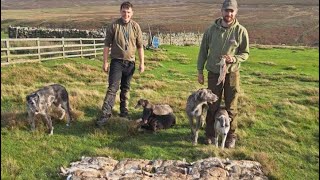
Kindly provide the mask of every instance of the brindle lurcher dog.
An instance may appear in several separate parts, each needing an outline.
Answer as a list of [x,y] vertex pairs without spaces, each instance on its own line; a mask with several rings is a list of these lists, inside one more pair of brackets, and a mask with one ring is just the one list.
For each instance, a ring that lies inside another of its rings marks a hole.
[[40,114],[45,117],[47,126],[49,131],[49,135],[53,135],[53,128],[51,118],[49,114],[50,107],[54,104],[56,106],[61,110],[62,114],[63,115],[59,118],[62,119],[64,118],[65,114],[67,115],[67,126],[69,126],[72,119],[71,117],[69,101],[68,93],[66,89],[66,88],[61,85],[57,84],[53,84],[53,85],[46,86],[26,96],[27,105],[28,117],[31,127],[32,132],[35,128],[35,121],[34,116],[38,114]]
[[[188,98],[186,108],[186,113],[188,117],[193,139],[193,145],[197,144],[199,128],[200,128],[200,124],[203,126],[207,112],[208,108],[208,103],[212,103],[217,102],[218,98],[210,89],[202,88],[191,94]],[[194,117],[196,120],[196,124],[194,127],[193,121]]]

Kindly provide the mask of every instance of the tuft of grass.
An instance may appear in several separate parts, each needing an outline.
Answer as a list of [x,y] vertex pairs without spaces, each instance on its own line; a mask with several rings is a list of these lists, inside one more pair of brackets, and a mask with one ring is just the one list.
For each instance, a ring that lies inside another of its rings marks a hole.
[[168,85],[166,85],[166,82],[162,81],[152,80],[152,81],[145,82],[143,83],[144,85],[139,88],[144,89],[149,89],[154,90],[164,88]]
[[19,164],[17,160],[9,156],[4,159],[1,164],[1,169],[4,169],[4,171],[2,171],[2,178],[16,179],[19,175],[21,171],[23,168]]
[[283,68],[285,70],[297,70],[297,67],[295,66],[288,66]]
[[263,168],[263,172],[271,179],[278,179],[275,177],[279,176],[279,171],[276,162],[270,158],[268,154],[264,152],[259,152],[254,154],[254,160],[260,162]]
[[19,128],[24,127],[28,125],[28,122],[26,121],[27,113],[24,111],[14,111],[8,112],[9,111],[1,113],[1,127],[5,127],[9,129]]
[[276,66],[276,63],[274,62],[264,61],[266,62],[257,62],[260,64],[271,66]]

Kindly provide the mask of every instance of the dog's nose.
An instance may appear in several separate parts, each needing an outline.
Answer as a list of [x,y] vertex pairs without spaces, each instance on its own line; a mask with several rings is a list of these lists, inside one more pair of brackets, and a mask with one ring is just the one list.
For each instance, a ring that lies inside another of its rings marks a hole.
[[227,133],[224,133],[224,135],[227,135]]

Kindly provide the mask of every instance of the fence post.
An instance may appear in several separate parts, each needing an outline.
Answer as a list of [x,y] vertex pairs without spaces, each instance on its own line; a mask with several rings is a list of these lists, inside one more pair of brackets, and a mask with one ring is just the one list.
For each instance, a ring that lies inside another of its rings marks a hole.
[[9,39],[6,39],[6,43],[7,53],[7,61],[9,64],[10,58],[10,48]]
[[81,53],[81,58],[83,58],[83,51],[82,42],[82,38],[80,38],[80,43],[81,47],[80,45]]
[[38,52],[38,57],[39,61],[41,61],[41,57],[40,46],[40,39],[38,36],[37,40]]
[[62,37],[62,49],[63,55],[63,59],[65,59],[65,44],[64,37]]
[[94,38],[93,42],[94,40],[93,44],[94,42],[94,51],[95,53],[94,54],[96,59],[97,55],[96,45],[95,41],[96,42]]

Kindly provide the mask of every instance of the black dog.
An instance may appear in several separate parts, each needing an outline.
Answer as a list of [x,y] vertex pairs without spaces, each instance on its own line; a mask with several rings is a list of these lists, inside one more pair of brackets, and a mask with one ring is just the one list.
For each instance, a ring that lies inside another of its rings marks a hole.
[[142,124],[141,128],[148,130],[156,131],[162,129],[167,129],[175,125],[176,123],[176,119],[173,113],[173,112],[172,108],[168,105],[157,104],[155,105],[152,104],[147,100],[140,99],[137,104],[136,107],[142,106],[143,107],[142,120]]
[[155,132],[162,129],[167,129],[175,125],[176,124],[176,120],[175,116],[171,113],[172,114],[164,115],[152,115],[148,118],[147,122],[142,125],[141,128]]

